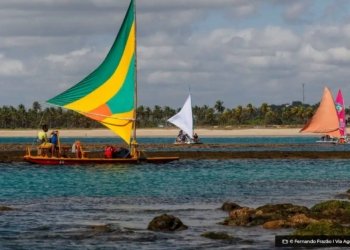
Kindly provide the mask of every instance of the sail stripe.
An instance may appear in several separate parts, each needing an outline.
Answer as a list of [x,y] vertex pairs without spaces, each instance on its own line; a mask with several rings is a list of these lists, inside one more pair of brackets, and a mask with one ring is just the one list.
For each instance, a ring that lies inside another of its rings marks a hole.
[[82,111],[84,112],[88,112],[98,107],[101,103],[105,103],[109,101],[120,89],[123,85],[130,67],[131,65],[133,68],[133,63],[134,47],[135,39],[134,29],[131,31],[122,57],[120,63],[116,69],[113,74],[105,83],[95,90],[78,100],[74,102],[64,106],[65,108]]

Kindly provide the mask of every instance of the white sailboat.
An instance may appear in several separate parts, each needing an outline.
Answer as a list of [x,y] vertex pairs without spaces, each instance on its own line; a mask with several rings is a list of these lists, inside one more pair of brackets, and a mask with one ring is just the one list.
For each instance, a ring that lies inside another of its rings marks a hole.
[[167,120],[169,122],[181,129],[177,138],[175,142],[177,144],[195,144],[200,143],[197,135],[193,133],[193,117],[192,112],[191,95],[189,94],[181,110],[176,114]]

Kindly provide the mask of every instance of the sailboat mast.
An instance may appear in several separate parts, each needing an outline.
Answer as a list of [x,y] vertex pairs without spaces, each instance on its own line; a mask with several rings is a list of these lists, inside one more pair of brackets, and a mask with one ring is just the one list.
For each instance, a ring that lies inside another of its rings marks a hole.
[[135,25],[134,23],[135,31],[135,35],[134,54],[135,58],[134,63],[135,76],[134,81],[135,81],[134,86],[134,112],[133,121],[134,119],[133,128],[133,136],[132,140],[135,144],[136,142],[136,128],[137,110],[137,28],[136,9],[136,0],[132,0],[134,12],[134,19]]

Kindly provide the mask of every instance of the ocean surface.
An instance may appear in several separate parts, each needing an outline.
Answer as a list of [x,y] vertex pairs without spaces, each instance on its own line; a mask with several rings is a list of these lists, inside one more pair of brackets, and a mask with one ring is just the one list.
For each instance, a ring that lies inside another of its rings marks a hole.
[[[0,249],[215,249],[274,249],[274,236],[292,233],[289,229],[277,230],[266,230],[261,227],[233,227],[218,225],[229,215],[219,209],[225,201],[232,201],[244,206],[255,207],[270,203],[292,203],[310,207],[319,202],[330,199],[350,188],[350,167],[349,160],[312,160],[300,159],[276,160],[247,159],[243,160],[183,160],[162,165],[144,164],[139,165],[69,166],[42,166],[23,163],[0,163],[0,206],[8,206],[16,210],[0,212]],[[165,213],[171,214],[180,218],[189,228],[183,231],[172,233],[160,233],[146,230],[149,223],[154,217]],[[208,231],[225,232],[235,237],[231,241],[213,240],[202,237],[201,234]],[[295,138],[261,138],[264,142],[292,144],[291,139],[298,145],[314,145],[314,140],[298,142]],[[243,146],[255,138],[228,138],[224,143],[238,139]],[[155,138],[149,143],[166,143]],[[329,146],[322,150],[340,150]],[[109,230],[98,230],[99,226],[103,226]],[[270,150],[267,144],[264,150]]]

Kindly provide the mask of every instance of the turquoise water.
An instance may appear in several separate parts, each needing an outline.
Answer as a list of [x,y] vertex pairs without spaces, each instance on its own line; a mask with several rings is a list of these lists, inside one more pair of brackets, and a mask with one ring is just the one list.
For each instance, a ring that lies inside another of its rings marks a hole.
[[[269,249],[274,247],[274,235],[291,232],[287,230],[272,231],[256,227],[251,228],[222,226],[216,223],[223,221],[227,214],[218,209],[225,201],[232,201],[244,206],[256,207],[268,203],[276,203],[291,202],[296,204],[310,206],[321,201],[334,198],[336,194],[343,192],[350,188],[350,166],[348,160],[207,160],[203,161],[183,160],[162,165],[147,164],[123,166],[86,166],[82,167],[64,166],[41,166],[22,163],[10,164],[0,163],[0,204],[16,208],[12,211],[0,212],[0,249],[209,249],[213,248],[226,249]],[[159,233],[148,231],[146,226],[154,217],[167,212],[179,217],[190,229],[174,233]],[[217,241],[206,239],[199,235],[206,231],[224,231],[241,239],[233,241]],[[113,229],[107,232],[91,232],[92,225],[108,225]]]

